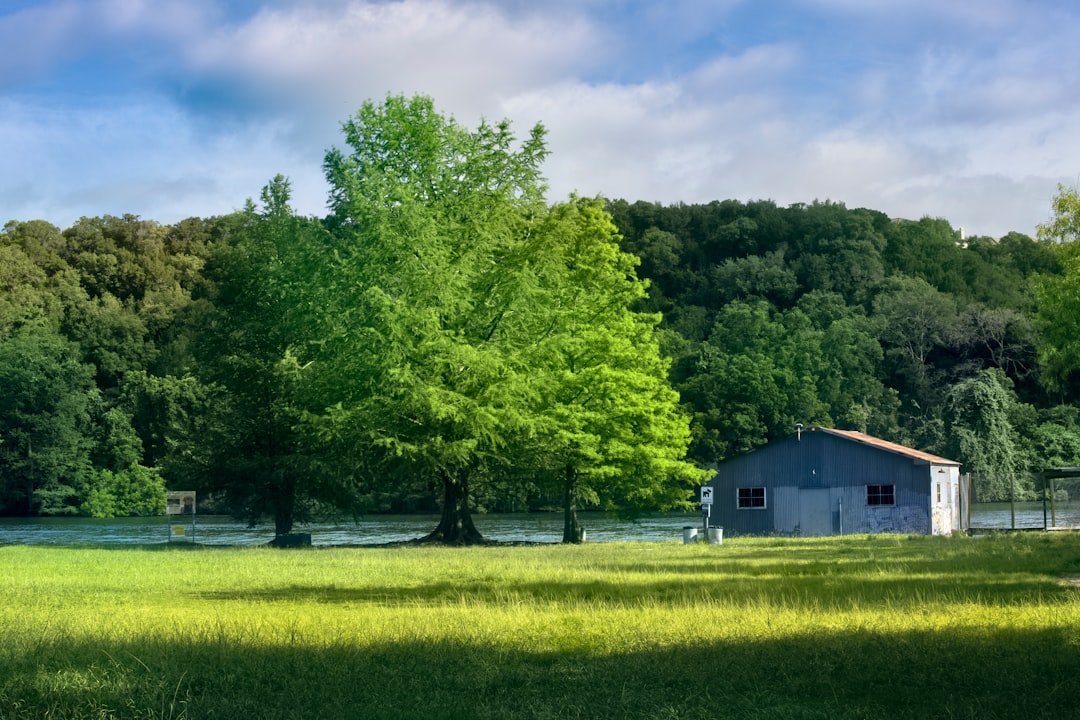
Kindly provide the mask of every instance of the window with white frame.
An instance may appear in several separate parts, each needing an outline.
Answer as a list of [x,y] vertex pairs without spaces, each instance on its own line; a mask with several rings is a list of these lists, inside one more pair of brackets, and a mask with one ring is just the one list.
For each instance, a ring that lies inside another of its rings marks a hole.
[[766,496],[764,487],[741,487],[737,489],[737,505],[738,509],[765,509],[766,505]]

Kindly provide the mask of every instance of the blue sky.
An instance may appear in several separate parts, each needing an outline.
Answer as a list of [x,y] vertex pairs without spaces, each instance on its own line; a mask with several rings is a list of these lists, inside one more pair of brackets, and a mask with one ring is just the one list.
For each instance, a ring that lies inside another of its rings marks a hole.
[[1059,183],[1075,185],[1080,174],[1080,10],[1063,0],[679,0],[644,2],[629,0],[319,0],[7,0],[0,9],[0,219],[44,219],[65,228],[81,216],[133,214],[165,223],[237,210],[278,172],[291,178],[297,210],[322,216],[328,191],[320,167],[326,149],[341,142],[339,126],[365,99],[422,92],[465,125],[507,117],[522,137],[535,122],[544,122],[552,154],[545,167],[553,202],[571,193],[660,202],[771,199],[782,205],[827,199],[907,218],[942,217],[971,234],[1036,233]]

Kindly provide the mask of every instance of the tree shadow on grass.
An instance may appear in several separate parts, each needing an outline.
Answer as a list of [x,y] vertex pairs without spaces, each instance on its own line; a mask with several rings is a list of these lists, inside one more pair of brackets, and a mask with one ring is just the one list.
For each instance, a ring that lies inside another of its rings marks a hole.
[[506,583],[482,580],[440,581],[411,587],[343,586],[292,583],[268,588],[193,592],[199,600],[241,602],[356,604],[390,607],[440,607],[464,601],[477,606],[500,607],[509,603],[546,604],[599,604],[613,607],[680,606],[705,602],[736,606],[768,604],[783,608],[815,610],[830,607],[891,608],[969,603],[1001,605],[1033,602],[1076,601],[1078,589],[1051,576],[1016,575],[974,571],[907,576],[901,573],[881,574],[807,574],[786,576],[726,573],[720,575],[704,573],[665,578],[646,573],[609,579],[579,580]]
[[510,648],[454,641],[367,644],[359,627],[355,638],[342,637],[327,647],[309,647],[298,641],[274,647],[253,646],[231,637],[127,643],[40,642],[32,654],[0,653],[0,717],[157,717],[278,719],[514,718],[787,718],[919,718],[1040,719],[1075,717],[1075,699],[1080,696],[1080,654],[1075,633],[1052,629],[1029,631],[1007,628],[892,633],[813,631],[805,635],[667,646],[651,645],[647,638],[627,638],[624,650],[611,654],[592,653],[568,637],[540,648],[529,638]]

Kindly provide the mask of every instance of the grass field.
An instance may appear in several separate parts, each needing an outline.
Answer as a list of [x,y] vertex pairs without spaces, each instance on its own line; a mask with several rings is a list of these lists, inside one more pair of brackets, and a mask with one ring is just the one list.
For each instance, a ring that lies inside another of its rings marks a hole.
[[301,549],[168,547],[0,547],[0,718],[772,718],[1080,718],[1080,588],[1080,533],[1030,533],[972,538],[878,537],[728,540],[721,546],[656,543],[469,548]]

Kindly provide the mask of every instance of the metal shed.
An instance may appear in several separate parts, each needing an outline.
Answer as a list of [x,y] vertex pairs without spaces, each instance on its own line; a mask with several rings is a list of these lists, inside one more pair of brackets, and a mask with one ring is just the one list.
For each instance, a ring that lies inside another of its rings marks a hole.
[[966,529],[967,490],[961,481],[959,463],[861,433],[819,427],[799,428],[793,435],[722,463],[710,484],[715,488],[710,522],[725,528],[725,533],[757,535],[780,534],[808,536],[889,532],[923,534],[948,534]]

